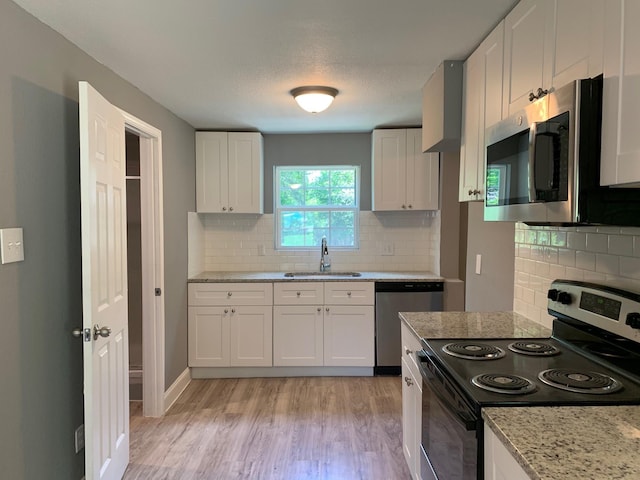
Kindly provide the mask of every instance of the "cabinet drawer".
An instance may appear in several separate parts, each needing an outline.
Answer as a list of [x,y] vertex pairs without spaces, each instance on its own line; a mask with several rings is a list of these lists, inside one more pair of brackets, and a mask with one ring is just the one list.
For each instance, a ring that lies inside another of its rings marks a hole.
[[273,305],[273,285],[270,283],[190,283],[188,287],[188,304],[192,306],[214,306],[237,305]]
[[322,282],[303,282],[285,283],[279,282],[274,284],[274,296],[273,301],[275,305],[322,305],[324,302],[324,290]]
[[416,356],[418,352],[422,350],[421,342],[417,339],[410,329],[405,323],[401,321],[401,338],[402,356],[414,377],[420,382],[421,378],[417,363],[418,361]]
[[325,299],[324,303],[328,305],[374,305],[375,294],[374,293],[374,282],[325,282]]

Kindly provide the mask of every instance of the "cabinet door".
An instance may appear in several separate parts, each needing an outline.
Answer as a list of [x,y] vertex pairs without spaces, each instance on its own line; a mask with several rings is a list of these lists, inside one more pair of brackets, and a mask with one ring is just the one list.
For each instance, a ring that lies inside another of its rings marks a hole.
[[506,448],[486,423],[484,426],[484,462],[485,480],[529,480],[530,477]]
[[463,134],[464,147],[461,151],[460,186],[459,201],[484,200],[485,166],[485,129],[502,119],[504,20],[491,32],[476,50],[468,59],[465,65],[465,126]]
[[230,366],[272,366],[272,307],[262,306],[241,306],[230,308]]
[[484,157],[480,148],[480,132],[482,127],[481,116],[481,109],[483,84],[482,57],[480,50],[476,50],[466,61],[464,65],[464,79],[462,132],[460,162],[459,201],[477,200],[478,187],[478,170],[481,161]]
[[602,73],[603,63],[603,36],[604,0],[555,0],[555,15],[556,19],[553,61],[553,87],[558,88],[578,79],[593,77]]
[[637,27],[640,17],[640,2],[632,1],[611,0],[607,2],[605,17],[605,41],[602,139],[601,185],[637,184],[640,180],[640,136],[637,129],[640,124],[640,96],[638,86],[640,73],[640,31]]
[[230,365],[229,343],[230,333],[229,317],[230,307],[188,307],[188,354],[190,367],[225,367]]
[[196,211],[204,213],[219,213],[227,210],[228,206],[228,145],[226,132],[196,132]]
[[273,366],[323,366],[323,309],[319,306],[273,306]]
[[373,211],[400,210],[406,207],[405,197],[406,171],[406,148],[407,142],[406,129],[390,129],[388,130],[374,130],[372,136],[373,143],[372,180],[373,197],[372,206]]
[[422,138],[421,129],[407,129],[406,175],[406,208],[410,210],[437,210],[439,205],[439,153],[422,153]]
[[324,319],[324,366],[353,366],[374,367],[374,306],[331,306],[325,306]]
[[412,477],[414,479],[419,477],[420,473],[421,413],[421,392],[413,374],[407,364],[404,357],[401,361],[402,383],[402,424],[403,452]]
[[263,139],[261,133],[249,132],[229,132],[228,137],[228,192],[229,197],[228,204],[229,211],[233,213],[263,213],[263,186],[264,182],[263,167]]
[[546,89],[550,88],[552,79],[553,51],[553,29],[554,25],[553,10],[553,0],[521,0],[505,18],[504,78],[503,93],[503,116],[505,117],[526,106],[529,102],[529,94],[540,88]]

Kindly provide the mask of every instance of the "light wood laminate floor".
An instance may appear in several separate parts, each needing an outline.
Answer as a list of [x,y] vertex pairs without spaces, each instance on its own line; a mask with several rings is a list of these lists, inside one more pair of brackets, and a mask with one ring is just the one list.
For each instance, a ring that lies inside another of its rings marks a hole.
[[141,416],[139,404],[132,404],[131,419],[131,458],[124,479],[219,479],[356,480],[409,480],[410,476],[402,451],[401,404],[401,377],[306,377],[298,378],[215,379],[194,380],[163,418],[146,418]]

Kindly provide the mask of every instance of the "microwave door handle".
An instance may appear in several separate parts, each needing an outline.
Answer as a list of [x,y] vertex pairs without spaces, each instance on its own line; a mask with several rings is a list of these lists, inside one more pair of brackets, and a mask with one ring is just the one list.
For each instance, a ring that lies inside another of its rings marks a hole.
[[529,148],[528,171],[528,189],[529,203],[533,203],[537,200],[536,196],[535,173],[536,144],[537,128],[537,122],[533,122],[530,127],[529,132]]

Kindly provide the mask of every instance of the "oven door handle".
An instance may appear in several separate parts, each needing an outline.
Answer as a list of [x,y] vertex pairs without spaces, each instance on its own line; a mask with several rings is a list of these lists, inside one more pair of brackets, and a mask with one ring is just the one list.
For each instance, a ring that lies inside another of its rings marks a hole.
[[421,352],[418,356],[419,364],[418,364],[424,383],[427,384],[440,402],[442,407],[451,413],[462,426],[468,431],[473,431],[477,430],[477,418],[468,412],[455,408],[453,402],[454,398],[448,397],[442,392],[442,390],[438,384],[437,380],[432,380],[433,376],[427,371],[423,365],[423,362],[431,362],[427,354]]

